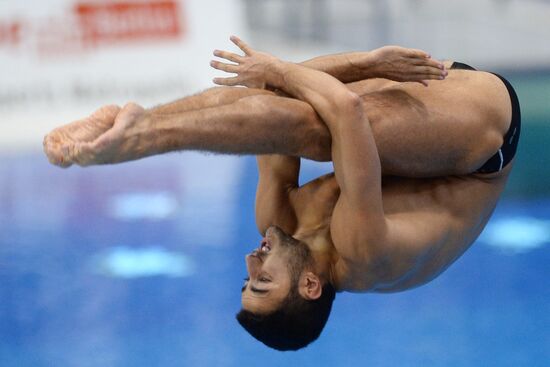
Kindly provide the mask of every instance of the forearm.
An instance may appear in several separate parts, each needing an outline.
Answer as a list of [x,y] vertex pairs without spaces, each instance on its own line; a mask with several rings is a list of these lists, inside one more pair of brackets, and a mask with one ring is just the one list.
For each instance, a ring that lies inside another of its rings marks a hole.
[[[359,96],[351,92],[339,81],[330,75],[295,64],[281,61],[272,63],[268,77],[270,81],[290,94],[310,104],[316,111],[327,126],[332,136],[332,159],[334,164],[336,177],[344,197],[348,198],[350,202],[362,204],[374,199],[378,205],[380,201],[380,187],[381,167],[369,120],[364,112],[362,102]],[[377,217],[381,213],[380,206],[373,204]]]
[[279,61],[273,63],[269,66],[266,75],[266,79],[268,83],[296,98],[309,103],[321,117],[331,131],[343,106],[341,104],[342,100],[346,100],[351,93],[343,83],[326,73],[289,62]]
[[313,69],[324,72],[334,77],[344,83],[348,83],[361,80],[378,77],[374,71],[373,67],[375,60],[374,55],[370,52],[349,52],[347,53],[335,54],[317,57],[300,63],[300,65]]
[[[253,95],[266,94],[272,94],[267,90],[250,88],[214,87],[197,94],[189,96],[164,104],[158,105],[149,109],[148,112],[155,114],[169,114],[185,112],[206,108],[221,106],[232,103],[242,98]],[[370,52],[350,52],[348,53],[336,54],[317,57],[303,62],[300,64],[306,67],[324,72],[331,75],[345,83],[370,78],[375,76],[371,66],[373,65],[374,59]]]
[[257,157],[259,176],[255,204],[256,222],[260,232],[264,233],[269,226],[274,225],[281,227],[288,233],[292,233],[295,229],[296,221],[295,214],[290,203],[293,190],[298,187],[298,181],[300,166],[300,158],[278,155],[262,155]]
[[267,90],[248,88],[226,87],[214,87],[197,94],[189,96],[164,104],[159,105],[149,109],[148,112],[155,114],[168,114],[179,113],[230,104],[240,99],[248,96],[264,94],[273,94]]
[[277,154],[271,154],[269,155],[259,155],[256,157],[257,161],[258,170],[260,178],[265,178],[266,181],[271,181],[272,183],[275,181],[283,186],[290,187],[294,187],[298,186],[298,182],[300,166],[300,158]]

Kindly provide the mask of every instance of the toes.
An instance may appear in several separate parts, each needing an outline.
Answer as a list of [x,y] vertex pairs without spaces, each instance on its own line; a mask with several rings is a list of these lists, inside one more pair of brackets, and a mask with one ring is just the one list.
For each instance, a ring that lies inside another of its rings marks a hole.
[[103,106],[97,110],[92,114],[92,117],[98,118],[102,120],[110,121],[114,121],[115,118],[120,111],[121,109],[119,106],[115,105],[105,105],[107,106]]
[[58,143],[62,140],[61,139],[58,132],[56,130],[58,129],[56,129],[54,130],[46,135],[45,134],[44,141],[43,139],[44,144],[49,143]]
[[102,164],[96,158],[96,151],[93,146],[93,144],[87,143],[77,143],[72,146],[72,151],[70,156],[73,162],[83,167],[88,166],[94,164]]
[[53,144],[50,142],[46,141],[44,145],[44,151],[50,163],[62,167],[68,167],[73,163],[67,159],[65,154],[64,154],[62,149],[59,144]]

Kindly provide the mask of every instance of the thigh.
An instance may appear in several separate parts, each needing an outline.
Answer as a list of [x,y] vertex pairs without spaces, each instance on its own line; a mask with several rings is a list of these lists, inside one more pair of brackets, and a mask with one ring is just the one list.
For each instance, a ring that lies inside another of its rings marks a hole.
[[506,89],[498,78],[489,73],[453,70],[445,81],[432,81],[428,87],[406,83],[392,86],[364,96],[365,109],[370,121],[380,157],[384,174],[408,177],[426,177],[468,174],[474,172],[498,150],[511,120],[511,105]]

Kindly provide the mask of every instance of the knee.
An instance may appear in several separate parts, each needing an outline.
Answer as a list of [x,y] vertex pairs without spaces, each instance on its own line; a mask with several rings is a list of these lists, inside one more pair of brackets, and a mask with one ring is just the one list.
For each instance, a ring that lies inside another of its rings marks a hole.
[[286,130],[288,134],[292,135],[289,140],[296,140],[294,155],[299,156],[317,161],[331,161],[331,145],[332,141],[330,132],[325,124],[319,117],[311,105],[303,101],[287,97],[273,96],[258,96],[256,97],[277,121],[276,123],[281,123],[286,124]]
[[236,107],[241,111],[245,112],[248,114],[260,115],[264,115],[270,112],[271,99],[274,98],[273,96],[261,94],[254,94],[252,95],[246,95],[239,99],[235,103]]
[[255,95],[243,98],[236,102],[238,108],[249,117],[253,118],[264,123],[273,125],[273,131],[281,131],[280,127],[284,124],[284,133],[288,135],[288,142],[294,142],[292,155],[299,156],[318,161],[327,161],[331,160],[331,138],[329,130],[309,104],[299,100],[278,96],[271,94],[264,94],[260,95]]

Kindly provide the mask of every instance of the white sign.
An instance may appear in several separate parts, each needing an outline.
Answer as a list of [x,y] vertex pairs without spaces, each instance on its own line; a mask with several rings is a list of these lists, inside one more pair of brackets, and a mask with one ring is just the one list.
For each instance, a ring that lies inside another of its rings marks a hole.
[[27,147],[40,149],[43,135],[54,127],[88,115],[101,105],[111,103],[123,104],[131,100],[147,106],[164,102],[197,92],[212,85],[211,80],[216,74],[208,65],[214,48],[231,47],[228,38],[232,33],[246,36],[240,1],[194,0],[104,0],[100,1],[78,0],[59,0],[37,1],[0,1],[0,114],[0,150]]

